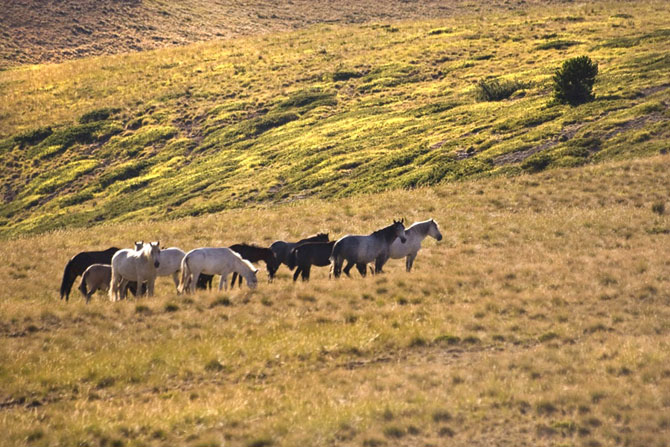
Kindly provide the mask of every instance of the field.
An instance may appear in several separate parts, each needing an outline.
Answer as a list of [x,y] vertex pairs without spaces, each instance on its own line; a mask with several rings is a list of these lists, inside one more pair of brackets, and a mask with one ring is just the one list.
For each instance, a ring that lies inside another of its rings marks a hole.
[[[575,168],[558,168],[537,174],[476,180],[332,200],[315,199],[264,208],[249,208],[155,223],[117,223],[13,238],[0,244],[0,275],[4,281],[0,311],[0,428],[4,445],[150,445],[234,446],[347,445],[355,446],[500,445],[666,446],[670,437],[670,221],[668,207],[670,156],[655,156]],[[61,271],[68,257],[80,250],[151,239],[184,248],[247,241],[263,243],[327,230],[333,238],[345,233],[372,231],[401,215],[412,221],[434,217],[442,227],[443,242],[427,239],[411,273],[405,273],[401,260],[389,261],[385,275],[328,281],[326,268],[313,272],[312,282],[292,284],[285,266],[271,285],[261,271],[258,289],[176,296],[169,279],[159,280],[157,297],[111,304],[100,294],[88,306],[75,294],[67,305],[57,300]]]
[[[228,209],[295,201],[309,197],[332,198],[481,177],[507,175],[653,155],[668,150],[670,87],[668,82],[670,13],[664,2],[595,2],[581,3],[538,2],[450,9],[443,19],[320,24],[297,30],[132,53],[85,58],[56,64],[24,65],[0,71],[0,195],[0,237],[66,228],[87,227],[103,222],[130,222],[203,215]],[[551,102],[551,76],[564,60],[586,53],[600,64],[594,102],[576,108]],[[478,85],[482,80],[510,83],[515,87],[509,98],[499,101],[478,101]]]

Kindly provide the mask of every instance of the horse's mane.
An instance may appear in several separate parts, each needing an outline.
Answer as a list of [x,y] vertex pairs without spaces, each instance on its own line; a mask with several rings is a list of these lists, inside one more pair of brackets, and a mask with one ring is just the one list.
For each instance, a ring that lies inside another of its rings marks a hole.
[[230,252],[243,263],[253,272],[257,272],[257,270],[255,266],[249,261],[245,259],[238,253],[231,249],[230,248]]

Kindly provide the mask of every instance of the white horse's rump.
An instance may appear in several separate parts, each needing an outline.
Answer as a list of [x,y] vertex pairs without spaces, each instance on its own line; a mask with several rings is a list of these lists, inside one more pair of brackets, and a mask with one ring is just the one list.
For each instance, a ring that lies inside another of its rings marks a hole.
[[174,247],[163,249],[161,249],[159,259],[160,264],[156,271],[156,277],[168,276],[172,276],[176,289],[179,285],[179,274],[181,267],[181,263],[185,255],[185,254],[181,249]]
[[237,253],[226,247],[219,248],[200,248],[192,250],[185,255],[181,264],[181,281],[178,288],[179,293],[184,293],[188,287],[191,292],[195,292],[196,284],[201,273],[212,275],[221,275],[218,289],[227,288],[227,275],[234,272],[243,277],[246,281],[248,286],[253,289],[257,284],[256,272],[258,271],[250,262],[244,259]]
[[410,272],[414,261],[421,247],[421,243],[426,236],[431,236],[438,241],[443,240],[437,224],[432,218],[425,221],[417,222],[413,224],[405,230],[406,242],[402,243],[398,240],[394,240],[389,249],[389,257],[395,259],[406,257],[406,271]]
[[152,297],[154,290],[154,286],[156,275],[156,270],[160,265],[160,253],[159,242],[152,242],[150,243],[143,243],[140,250],[126,249],[117,251],[113,257],[111,263],[112,267],[111,280],[109,291],[109,297],[111,301],[117,301],[125,298],[125,286],[128,281],[136,281],[140,290],[143,282],[147,282],[147,294]]

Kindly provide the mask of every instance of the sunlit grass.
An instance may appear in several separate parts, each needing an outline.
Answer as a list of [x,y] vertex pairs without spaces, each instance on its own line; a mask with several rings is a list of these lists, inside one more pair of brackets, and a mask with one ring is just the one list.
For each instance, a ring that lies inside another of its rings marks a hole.
[[[0,274],[6,280],[1,303],[0,400],[4,405],[0,428],[8,445],[98,444],[277,445],[390,445],[400,440],[409,444],[542,443],[663,445],[667,438],[668,366],[668,263],[657,254],[666,252],[670,222],[656,204],[666,201],[668,158],[656,157],[506,178],[484,179],[409,191],[395,191],[327,201],[315,200],[255,209],[232,210],[207,216],[151,223],[106,224],[92,229],[63,230],[2,241]],[[261,270],[259,288],[176,296],[171,279],[159,279],[155,298],[111,303],[100,293],[87,306],[75,290],[69,303],[58,302],[58,286],[65,261],[77,251],[152,239],[185,249],[250,241],[266,245],[278,238],[292,239],[322,230],[333,236],[371,231],[400,216],[412,221],[434,217],[440,225],[444,241],[427,239],[411,274],[404,273],[404,262],[391,260],[380,277],[328,280],[327,268],[314,269],[311,282],[293,284],[285,266],[271,285]]]
[[[256,204],[297,200],[307,197],[341,197],[492,175],[510,174],[656,154],[667,149],[668,138],[666,12],[656,1],[627,4],[600,2],[583,4],[515,6],[508,13],[495,9],[466,10],[441,20],[351,26],[321,25],[294,32],[220,41],[139,53],[90,58],[58,64],[16,67],[0,73],[0,156],[4,201],[0,208],[0,231],[4,236],[112,221],[193,216]],[[601,68],[595,87],[596,101],[575,108],[550,103],[551,74],[565,59],[587,53]],[[493,78],[523,86],[504,101],[484,102],[476,101],[478,82]],[[116,110],[103,121],[79,123],[80,118],[98,110]],[[45,184],[52,172],[67,172],[58,182]],[[96,161],[96,169],[79,171],[80,162]],[[110,182],[129,163],[137,167]],[[542,43],[573,42],[559,47]]]

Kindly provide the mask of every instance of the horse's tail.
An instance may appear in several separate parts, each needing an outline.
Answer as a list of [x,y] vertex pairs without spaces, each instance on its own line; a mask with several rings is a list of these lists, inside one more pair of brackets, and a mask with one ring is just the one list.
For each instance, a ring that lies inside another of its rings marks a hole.
[[184,293],[186,288],[186,283],[190,274],[190,269],[188,265],[188,259],[186,256],[182,259],[181,266],[181,275],[179,284],[177,290],[179,294]]
[[115,295],[117,292],[118,286],[115,275],[115,269],[113,260],[112,259],[111,266],[110,280],[108,296],[110,301],[115,301]]
[[73,271],[74,268],[73,263],[73,258],[66,264],[64,271],[60,289],[60,298],[63,299],[64,297],[69,300],[69,295],[76,275]]
[[84,275],[83,274],[79,285],[78,288],[85,298],[87,295],[87,293],[86,276]]
[[342,259],[341,253],[342,249],[342,244],[336,242],[333,247],[329,260],[331,261],[331,271],[334,277],[337,278],[341,275]]

